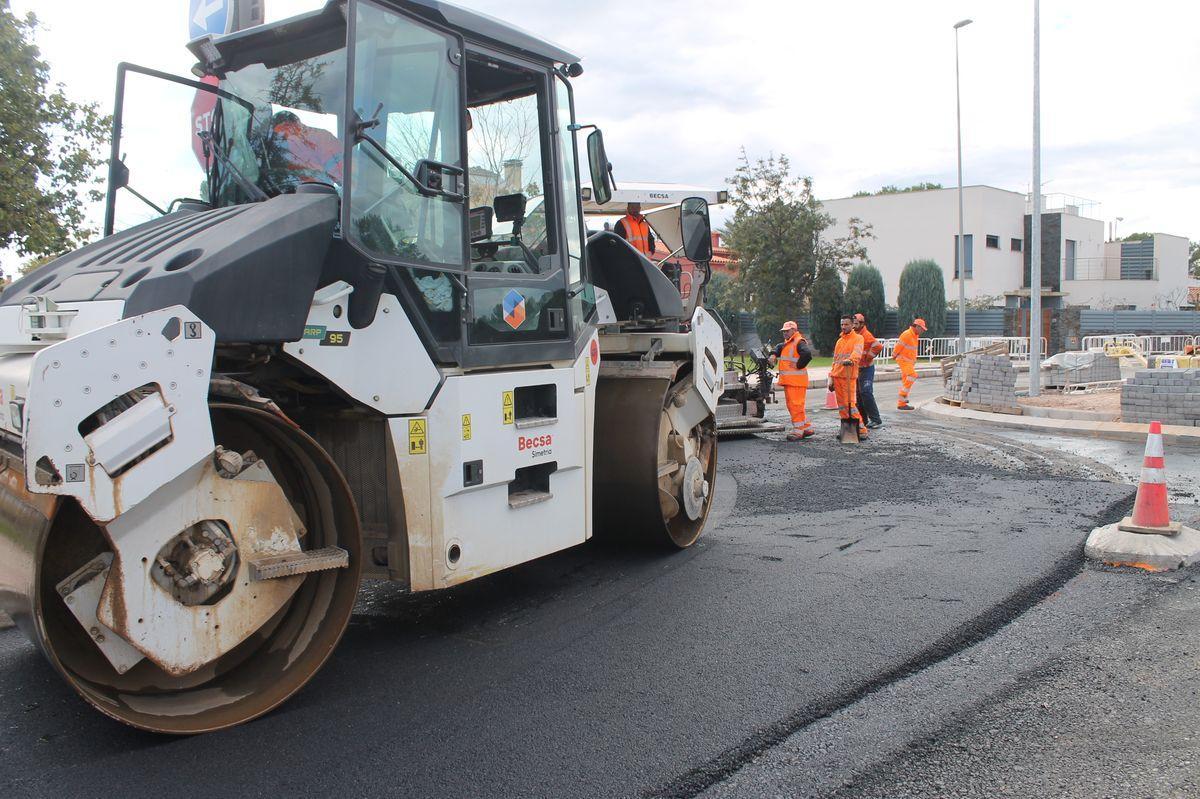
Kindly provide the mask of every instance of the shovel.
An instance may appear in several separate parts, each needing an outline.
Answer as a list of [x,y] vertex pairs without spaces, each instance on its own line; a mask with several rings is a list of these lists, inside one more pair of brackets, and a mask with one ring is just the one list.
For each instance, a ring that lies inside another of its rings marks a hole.
[[839,442],[843,444],[854,444],[856,445],[860,443],[858,422],[854,418],[840,420]]

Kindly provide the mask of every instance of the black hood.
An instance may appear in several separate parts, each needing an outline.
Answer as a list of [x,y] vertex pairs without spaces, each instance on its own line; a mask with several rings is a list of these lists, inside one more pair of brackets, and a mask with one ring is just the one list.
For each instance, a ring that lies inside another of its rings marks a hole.
[[220,342],[270,342],[299,340],[331,241],[340,206],[336,194],[282,194],[268,201],[201,212],[180,211],[115,234],[51,262],[12,284],[0,297],[0,305],[18,305],[29,296],[42,295],[56,302],[122,300],[125,318],[178,304],[186,306],[214,329]]

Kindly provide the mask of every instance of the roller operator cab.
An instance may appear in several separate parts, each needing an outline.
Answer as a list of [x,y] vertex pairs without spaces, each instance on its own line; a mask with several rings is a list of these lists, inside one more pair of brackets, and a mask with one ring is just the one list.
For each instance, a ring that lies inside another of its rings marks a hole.
[[[602,536],[642,545],[687,547],[701,534],[717,469],[714,413],[721,386],[719,327],[702,308],[686,307],[667,277],[610,232],[586,237],[580,200],[575,123],[570,80],[583,73],[576,56],[513,27],[436,0],[340,0],[310,14],[188,44],[198,63],[189,77],[123,64],[119,69],[104,237],[18,280],[0,298],[1,603],[78,693],[103,713],[134,726],[169,733],[205,732],[244,722],[282,703],[321,666],[346,628],[361,578],[394,579],[414,592],[447,588]],[[707,207],[698,199],[682,213],[680,236],[688,257],[703,262],[709,241]],[[592,130],[583,148],[596,200],[608,199],[613,182],[600,131]]]

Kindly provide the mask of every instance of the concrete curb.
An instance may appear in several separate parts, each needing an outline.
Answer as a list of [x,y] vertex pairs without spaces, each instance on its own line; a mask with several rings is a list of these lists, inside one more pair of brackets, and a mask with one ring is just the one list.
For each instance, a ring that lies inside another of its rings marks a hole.
[[1019,403],[1026,417],[1066,420],[1107,422],[1111,423],[1115,422],[1112,413],[1101,411],[1092,411],[1055,408],[1036,406]]
[[[902,375],[898,370],[879,371],[877,370],[874,383],[889,382],[900,382]],[[941,374],[940,367],[934,368],[926,368],[917,368],[918,379],[924,379],[935,376],[940,378]],[[827,374],[819,377],[811,377],[809,383],[809,388],[828,388],[828,379]]]
[[[932,399],[919,403],[916,410],[925,416],[970,427],[980,422],[1006,428],[1046,434],[1063,434],[1126,441],[1144,441],[1149,431],[1149,424],[1037,418],[984,412],[953,407]],[[1170,425],[1162,425],[1164,443],[1200,445],[1200,429]]]

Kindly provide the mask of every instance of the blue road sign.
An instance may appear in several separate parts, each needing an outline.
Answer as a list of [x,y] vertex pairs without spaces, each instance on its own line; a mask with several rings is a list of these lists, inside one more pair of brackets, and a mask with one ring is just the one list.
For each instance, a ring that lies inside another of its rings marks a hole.
[[224,34],[230,31],[230,24],[234,18],[233,8],[234,0],[189,0],[188,7],[189,41],[207,34]]

